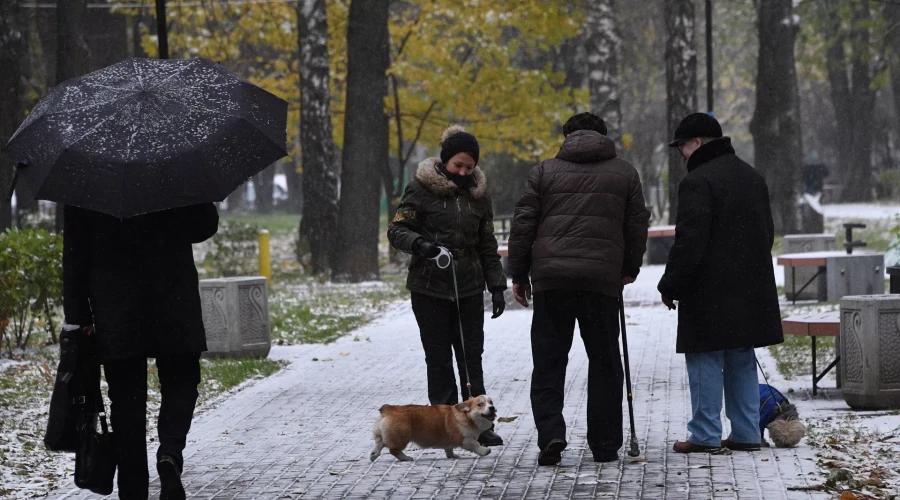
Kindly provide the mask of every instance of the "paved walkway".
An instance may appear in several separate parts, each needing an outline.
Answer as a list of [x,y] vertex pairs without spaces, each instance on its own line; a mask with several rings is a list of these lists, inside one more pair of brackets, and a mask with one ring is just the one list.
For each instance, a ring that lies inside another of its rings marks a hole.
[[[685,425],[690,405],[682,356],[675,354],[675,316],[658,304],[653,290],[659,271],[649,270],[628,292],[628,327],[638,435],[643,461],[633,461],[623,453],[620,463],[594,464],[585,440],[587,360],[581,342],[576,342],[570,355],[565,416],[569,426],[569,446],[559,467],[538,467],[536,437],[530,410],[531,351],[529,341],[530,311],[508,311],[500,320],[486,320],[485,381],[501,416],[518,416],[514,422],[497,425],[507,444],[482,459],[461,450],[459,459],[446,459],[440,450],[411,451],[414,462],[399,462],[386,452],[375,463],[369,462],[372,423],[381,404],[427,404],[424,361],[414,318],[408,307],[400,307],[381,320],[333,344],[275,348],[272,357],[291,360],[291,366],[199,416],[189,438],[184,479],[190,498],[251,498],[607,498],[738,499],[824,498],[828,495],[788,491],[788,487],[805,486],[818,482],[813,454],[807,447],[727,455],[679,455],[671,451],[672,442],[685,437]],[[73,491],[61,498],[88,498],[84,492]]]

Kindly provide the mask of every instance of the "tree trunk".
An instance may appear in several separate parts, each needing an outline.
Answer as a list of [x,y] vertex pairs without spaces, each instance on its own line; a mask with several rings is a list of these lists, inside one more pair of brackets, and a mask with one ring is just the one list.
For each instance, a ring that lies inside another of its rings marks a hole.
[[755,159],[756,168],[765,178],[768,185],[776,234],[788,234],[802,232],[797,201],[801,195],[802,142],[799,97],[794,54],[795,38],[800,25],[794,19],[792,0],[771,0],[759,3],[758,14],[759,50],[756,92],[756,109],[749,128],[754,137]]
[[[666,22],[666,79],[667,97],[666,102],[668,127],[666,137],[670,138],[680,121],[689,114],[697,110],[697,87],[695,33],[695,22],[694,5],[692,0],[665,0],[664,11]],[[674,224],[676,219],[678,204],[678,185],[686,174],[686,167],[677,148],[670,148],[668,161],[669,183],[669,223]]]
[[272,164],[253,177],[255,195],[256,199],[256,212],[264,214],[271,214],[273,210],[273,202],[274,178],[277,164]]
[[[84,32],[85,27],[87,27],[87,8],[88,0],[57,0],[57,50],[56,81],[57,85],[71,78],[83,75],[87,72],[90,59],[90,55]],[[62,231],[63,221],[63,204],[57,204],[56,217],[56,231]]]
[[[838,149],[838,164],[836,170],[843,185],[842,201],[868,201],[872,200],[874,184],[871,159],[872,141],[874,136],[872,115],[874,111],[875,93],[872,89],[872,75],[869,65],[871,56],[869,6],[868,0],[851,1],[852,15],[852,25],[849,32],[841,26],[841,1],[823,0],[821,4],[825,13],[824,32],[828,45],[826,54],[828,79],[831,86],[832,103],[841,129],[845,131],[844,140]],[[845,44],[848,40],[851,51],[851,61],[847,56]]]
[[900,4],[896,3],[889,3],[884,5],[885,13],[885,17],[888,25],[892,27],[886,35],[886,42],[889,49],[889,65],[891,77],[891,87],[893,95],[893,99],[896,137],[900,137]]
[[326,273],[330,265],[329,260],[335,247],[335,235],[338,219],[338,177],[331,119],[328,38],[328,28],[325,2],[321,0],[306,0],[298,4],[297,10],[299,29],[301,116],[300,129],[300,143],[302,154],[303,177],[302,181],[304,205],[300,225],[300,234],[306,238],[310,252],[312,272],[316,274]]
[[295,214],[301,214],[303,206],[302,179],[302,174],[298,171],[300,168],[300,155],[295,155],[291,162],[285,165],[284,173],[285,173],[287,188],[287,194],[288,198],[286,202],[285,210],[290,213]]
[[619,93],[618,74],[618,56],[620,40],[616,30],[615,5],[614,0],[596,0],[588,3],[586,15],[588,78],[591,110],[605,121],[608,129],[608,136],[614,140],[620,152],[622,147],[621,135],[622,119]]
[[353,0],[350,6],[347,41],[348,51],[346,113],[341,183],[338,245],[335,249],[336,256],[333,266],[333,280],[341,282],[357,282],[379,278],[378,254],[381,183],[380,175],[388,161],[389,136],[387,116],[383,110],[387,92],[387,70],[389,66],[389,37],[388,24],[390,0]]
[[[4,68],[0,72],[0,147],[4,146],[17,129],[23,117],[20,83],[22,76],[23,59],[27,56],[26,34],[20,29],[24,22],[21,9],[17,1],[0,2],[0,68]],[[12,227],[11,198],[15,173],[15,164],[8,154],[0,154],[0,233]]]

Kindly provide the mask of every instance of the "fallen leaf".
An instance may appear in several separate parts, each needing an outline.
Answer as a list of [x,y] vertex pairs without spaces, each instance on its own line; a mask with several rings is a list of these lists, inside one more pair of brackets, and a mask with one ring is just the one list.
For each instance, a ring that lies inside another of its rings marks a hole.
[[768,458],[764,458],[760,461],[767,462],[770,460]]
[[638,457],[640,458],[635,458],[631,460],[631,463],[646,463],[647,461],[647,459],[643,457]]
[[848,491],[844,491],[840,496],[840,500],[857,500],[857,496],[853,493]]
[[317,358],[312,358],[312,361],[319,361],[319,359]]
[[350,353],[348,352],[340,352],[339,355],[342,356],[349,356]]
[[869,478],[871,479],[864,480],[862,483],[863,485],[872,486],[879,488],[883,488],[886,486],[885,485],[881,479],[877,478]]
[[512,417],[502,417],[498,418],[498,422],[503,423],[507,423],[515,421],[518,417],[514,416]]
[[239,441],[235,443],[237,444],[235,445],[243,446],[244,444],[245,443]]

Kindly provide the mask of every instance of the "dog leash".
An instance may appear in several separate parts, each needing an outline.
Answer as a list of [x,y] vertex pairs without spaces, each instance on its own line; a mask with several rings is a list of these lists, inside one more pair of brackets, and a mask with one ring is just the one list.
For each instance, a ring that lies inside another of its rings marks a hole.
[[765,382],[769,389],[769,396],[764,401],[760,403],[760,409],[764,408],[768,403],[771,399],[776,399],[775,404],[778,409],[781,410],[781,402],[775,398],[774,387],[772,387],[767,378],[765,371],[761,365],[754,352],[754,357],[757,365],[764,378]]
[[453,277],[454,293],[456,304],[458,320],[458,324],[460,335],[460,341],[463,357],[463,362],[466,379],[466,387],[469,399],[473,398],[471,390],[471,380],[468,369],[463,328],[461,318],[461,313],[458,289],[455,260],[452,254],[448,252],[450,259],[451,272]]

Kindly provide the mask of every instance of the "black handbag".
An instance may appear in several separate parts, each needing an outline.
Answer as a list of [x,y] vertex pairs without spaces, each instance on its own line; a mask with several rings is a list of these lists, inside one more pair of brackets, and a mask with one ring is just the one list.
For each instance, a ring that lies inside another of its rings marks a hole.
[[80,349],[84,343],[81,339],[81,330],[63,331],[60,335],[60,358],[49,408],[47,425],[44,438],[44,444],[49,451],[74,453],[76,449],[76,409],[78,404],[85,404],[84,373],[80,377],[78,372],[79,368],[84,372],[84,364],[79,364],[78,358]]
[[[96,365],[96,379],[92,377],[91,388],[86,402],[79,411],[76,440],[74,480],[77,487],[83,489],[87,489],[97,494],[108,495],[113,492],[113,481],[116,469],[116,451],[114,435],[108,428],[103,400],[99,382],[100,366]],[[100,427],[99,432],[97,426],[98,422]]]
[[95,493],[105,495],[112,493],[116,464],[116,451],[113,436],[108,427],[103,399],[100,388],[101,370],[96,358],[93,337],[84,334],[82,329],[61,332],[60,338],[60,359],[49,409],[47,427],[44,438],[45,447],[52,451],[75,453],[75,465],[74,482],[78,488],[87,489]]

